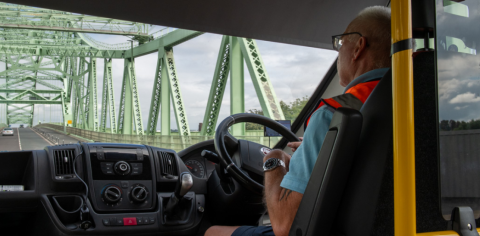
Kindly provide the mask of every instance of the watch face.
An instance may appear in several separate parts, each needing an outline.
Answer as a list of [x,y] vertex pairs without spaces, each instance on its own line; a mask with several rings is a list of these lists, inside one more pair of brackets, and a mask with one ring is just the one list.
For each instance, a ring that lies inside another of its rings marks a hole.
[[265,162],[265,168],[268,169],[269,169],[276,166],[277,164],[277,159],[273,158],[269,159]]

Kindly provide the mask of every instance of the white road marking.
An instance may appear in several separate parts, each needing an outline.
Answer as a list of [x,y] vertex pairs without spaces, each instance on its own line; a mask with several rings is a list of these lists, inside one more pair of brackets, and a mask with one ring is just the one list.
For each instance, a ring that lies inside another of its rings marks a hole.
[[22,149],[20,138],[20,133],[18,128],[17,127],[17,132],[18,136],[17,134],[18,137],[19,147],[21,151]]
[[41,135],[34,130],[29,127],[29,129],[33,131],[34,132],[48,143],[53,146],[56,146],[48,140],[46,139]]

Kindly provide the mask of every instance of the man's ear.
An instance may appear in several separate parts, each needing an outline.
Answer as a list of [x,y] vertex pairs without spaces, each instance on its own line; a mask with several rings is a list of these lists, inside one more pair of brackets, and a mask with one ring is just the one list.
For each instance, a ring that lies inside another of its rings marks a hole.
[[366,38],[362,36],[357,42],[354,49],[353,59],[354,61],[359,59],[363,53],[367,46]]

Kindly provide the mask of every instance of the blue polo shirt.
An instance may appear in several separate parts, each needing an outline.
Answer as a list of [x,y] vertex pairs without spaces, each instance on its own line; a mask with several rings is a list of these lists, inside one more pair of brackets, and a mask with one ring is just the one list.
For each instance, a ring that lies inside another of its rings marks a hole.
[[[332,120],[333,112],[327,109],[327,106],[323,106],[313,113],[310,119],[309,125],[305,131],[302,143],[292,156],[289,166],[289,172],[284,177],[280,186],[284,188],[304,194],[307,185],[325,137],[328,131],[331,120]],[[344,93],[350,88],[358,84],[380,79],[385,75],[389,68],[382,68],[370,71],[359,76],[349,83],[347,87],[345,88]]]

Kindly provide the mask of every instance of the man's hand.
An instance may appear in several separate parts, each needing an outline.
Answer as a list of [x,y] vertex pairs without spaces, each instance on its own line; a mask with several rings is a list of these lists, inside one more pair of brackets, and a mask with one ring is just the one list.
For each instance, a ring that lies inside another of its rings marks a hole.
[[291,157],[290,155],[280,150],[273,150],[264,157],[264,162],[271,158],[277,158],[285,162],[286,168],[278,167],[271,171],[265,172],[265,199],[273,230],[276,236],[288,235],[289,231],[294,219],[303,195],[303,194],[287,189],[280,187],[280,184],[284,176],[288,171],[289,164]]
[[303,137],[300,137],[298,138],[302,141],[296,142],[291,142],[287,143],[287,146],[291,148],[292,152],[295,152],[302,143],[303,139]]

